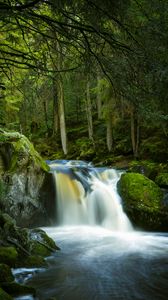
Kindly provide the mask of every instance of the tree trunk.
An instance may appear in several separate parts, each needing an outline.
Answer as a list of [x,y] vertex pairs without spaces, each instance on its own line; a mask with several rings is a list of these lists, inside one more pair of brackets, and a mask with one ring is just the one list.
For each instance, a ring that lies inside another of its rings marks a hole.
[[112,116],[113,111],[112,113],[112,108],[110,107],[110,103],[109,103],[107,115],[106,124],[107,127],[106,132],[106,136],[107,148],[110,153],[112,151],[113,143],[113,131],[112,120],[113,114]]
[[59,80],[58,83],[58,101],[59,99],[58,104],[59,119],[60,125],[60,130],[61,138],[62,148],[65,155],[68,153],[67,144],[66,126],[65,117],[64,100],[64,96],[63,87],[61,80]]
[[97,107],[98,117],[99,121],[101,119],[102,109],[101,93],[100,88],[100,81],[101,79],[100,72],[98,69],[97,74],[97,90],[98,88],[97,95]]
[[49,129],[48,120],[47,107],[47,103],[45,99],[44,100],[43,102],[44,114],[46,127],[48,135],[49,135]]
[[[55,103],[55,122],[54,120],[56,130],[58,128],[58,124],[59,122],[61,140],[62,148],[65,155],[68,153],[67,144],[67,140],[66,127],[65,118],[64,99],[64,95],[63,84],[62,79],[60,73],[57,73],[57,77],[55,78],[54,79],[54,85],[55,95],[54,99]],[[62,50],[56,34],[57,33],[53,32],[53,37],[54,35],[55,39],[53,46],[55,51],[53,52],[56,56],[56,64],[54,60],[53,64],[53,69],[56,71],[60,71],[62,68],[63,63],[62,54]]]
[[140,130],[138,117],[136,112],[135,111],[134,107],[132,107],[131,112],[131,135],[132,147],[134,158],[137,158],[138,157],[139,145],[139,140]]
[[58,97],[57,88],[57,84],[56,79],[55,81],[53,77],[53,136],[56,136],[58,132],[59,124],[58,108]]
[[89,79],[87,79],[86,95],[86,111],[87,117],[88,127],[88,131],[89,139],[93,142],[94,142],[93,133],[93,127],[92,112],[92,106],[90,94],[90,86]]

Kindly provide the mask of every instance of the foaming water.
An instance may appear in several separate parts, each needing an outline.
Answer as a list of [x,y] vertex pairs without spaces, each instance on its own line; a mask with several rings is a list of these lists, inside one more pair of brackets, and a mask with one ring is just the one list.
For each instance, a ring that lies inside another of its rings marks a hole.
[[91,300],[167,300],[168,294],[168,234],[137,232],[132,229],[132,226],[122,208],[122,202],[117,192],[116,186],[121,174],[115,170],[102,168],[94,168],[92,165],[74,161],[69,162],[65,161],[59,162],[57,161],[49,165],[55,177],[57,193],[57,223],[62,226],[56,227],[44,228],[48,235],[52,237],[61,249],[47,258],[48,268],[44,269],[20,269],[14,271],[16,279],[20,282],[28,284],[36,288],[37,292],[36,299],[31,295],[16,297],[15,300]]
[[66,163],[65,161],[62,163],[51,163],[50,166],[55,178],[56,187],[57,221],[59,225],[79,225],[83,224],[92,225],[100,225],[115,231],[130,231],[132,228],[130,221],[122,209],[121,200],[116,189],[117,182],[121,176],[121,172],[111,169],[99,168],[95,168],[89,164],[76,162],[75,161]]
[[97,226],[61,226],[63,227],[44,228],[49,235],[54,239],[61,248],[60,252],[55,253],[47,259],[50,268],[41,271],[26,279],[27,283],[34,286],[37,290],[37,299],[42,300],[46,300],[52,297],[61,300],[103,300],[101,299],[110,300],[166,300],[168,293],[168,236],[160,234],[137,232],[116,232]]

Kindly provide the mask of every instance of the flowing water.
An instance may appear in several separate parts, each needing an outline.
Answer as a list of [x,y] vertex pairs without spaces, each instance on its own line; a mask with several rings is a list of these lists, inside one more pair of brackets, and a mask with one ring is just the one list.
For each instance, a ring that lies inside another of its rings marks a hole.
[[[65,161],[60,164],[56,162],[50,166],[56,181],[57,199],[57,209],[56,214],[57,226],[44,229],[56,242],[62,250],[47,258],[49,269],[18,269],[14,270],[15,275],[17,280],[34,286],[37,290],[37,299],[42,300],[52,299],[63,300],[140,300],[166,300],[168,297],[168,234],[138,232],[133,230],[132,225],[123,211],[122,206],[122,202],[117,193],[116,184],[122,173],[111,169],[99,168],[96,169],[92,166],[84,163],[68,162]],[[17,297],[16,300],[33,300],[32,295],[21,297]]]

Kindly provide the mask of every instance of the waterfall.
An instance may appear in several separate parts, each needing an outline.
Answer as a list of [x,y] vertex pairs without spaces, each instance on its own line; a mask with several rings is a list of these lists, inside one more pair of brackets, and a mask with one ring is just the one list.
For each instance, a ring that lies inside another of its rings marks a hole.
[[97,225],[117,231],[131,231],[132,226],[122,207],[122,202],[117,192],[116,184],[122,173],[114,169],[100,168],[95,168],[90,164],[80,161],[55,161],[49,163],[50,168],[55,178],[56,190],[57,222],[61,225],[79,225],[83,224],[88,225]]

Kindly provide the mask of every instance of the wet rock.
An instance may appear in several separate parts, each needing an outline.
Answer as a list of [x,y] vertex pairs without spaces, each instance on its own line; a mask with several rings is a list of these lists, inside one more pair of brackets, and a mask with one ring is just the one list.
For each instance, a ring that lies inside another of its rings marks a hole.
[[135,226],[138,227],[149,230],[156,230],[161,228],[163,212],[162,207],[163,194],[160,188],[151,180],[141,174],[135,173],[124,173],[121,177],[118,183],[118,189],[119,193],[123,200],[124,208],[129,217]]
[[6,283],[2,284],[2,287],[4,291],[13,296],[25,295],[27,294],[35,296],[36,292],[34,288],[24,285],[21,285],[15,282],[10,282],[12,283]]
[[[0,170],[0,209],[7,213],[17,221],[17,225],[29,227],[45,225],[49,225],[54,217],[53,213],[54,209],[55,196],[54,192],[54,184],[51,179],[52,175],[48,172],[49,168],[34,148],[33,146],[27,138],[19,133],[15,132],[7,132],[1,129],[0,130],[0,145],[1,143],[0,154],[1,166],[3,165]],[[48,203],[48,199],[50,199],[50,206]]]
[[8,265],[4,264],[1,263],[0,266],[0,284],[6,282],[10,282],[14,281],[14,279],[13,275],[11,271],[11,269]]
[[17,250],[13,247],[5,247],[1,246],[0,249],[0,262],[6,264],[10,266],[14,266],[16,265],[17,257],[18,259],[18,254]]
[[0,299],[3,300],[11,300],[14,298],[12,297],[8,294],[1,288],[0,289]]

